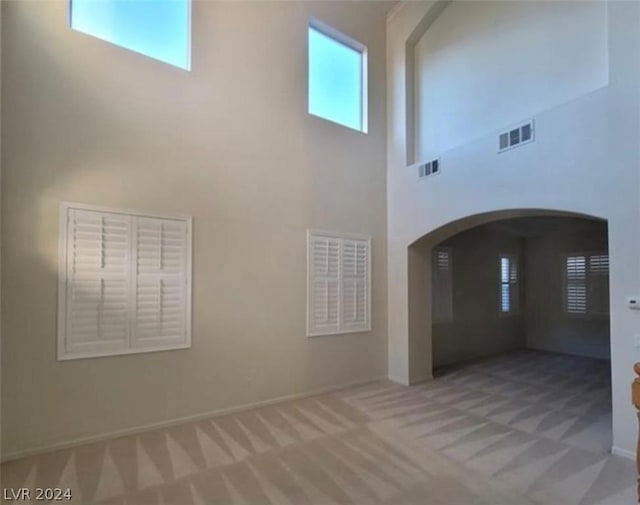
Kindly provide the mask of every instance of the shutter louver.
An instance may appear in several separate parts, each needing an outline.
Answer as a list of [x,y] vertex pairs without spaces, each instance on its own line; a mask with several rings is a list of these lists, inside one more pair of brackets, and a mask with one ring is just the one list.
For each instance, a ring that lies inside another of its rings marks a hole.
[[126,347],[128,340],[128,310],[130,230],[131,222],[128,216],[79,210],[72,210],[68,217],[67,241],[66,320],[66,350],[70,352],[84,352],[111,351]]
[[135,265],[136,273],[135,317],[133,347],[184,342],[186,338],[186,277],[187,227],[184,221],[166,219],[139,217],[136,223],[136,244],[137,256]]
[[370,288],[369,284],[370,268],[370,245],[368,240],[350,239],[319,233],[308,233],[308,294],[307,317],[307,334],[310,336],[362,331],[370,330]]

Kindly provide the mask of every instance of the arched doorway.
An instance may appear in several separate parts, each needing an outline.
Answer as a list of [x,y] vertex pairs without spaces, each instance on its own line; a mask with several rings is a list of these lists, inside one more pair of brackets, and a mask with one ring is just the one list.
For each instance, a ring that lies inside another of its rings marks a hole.
[[472,215],[453,221],[426,234],[408,246],[407,254],[409,337],[409,359],[413,379],[409,382],[418,382],[422,380],[432,378],[433,361],[432,348],[431,310],[425,310],[432,306],[431,280],[431,268],[432,264],[431,253],[434,246],[463,231],[490,223],[519,218],[538,217],[576,218],[602,222],[607,221],[597,216],[552,209],[507,209]]
[[[413,367],[422,367],[424,376],[442,378],[452,373],[488,381],[497,388],[526,395],[528,391],[540,392],[537,398],[558,407],[552,416],[543,415],[546,407],[536,408],[536,401],[519,398],[530,417],[519,418],[517,409],[501,414],[500,419],[522,423],[528,428],[557,429],[554,423],[567,422],[566,430],[558,435],[599,450],[609,450],[611,443],[611,392],[608,249],[608,228],[606,220],[574,213],[533,209],[496,212],[472,216],[448,224],[414,242],[408,249],[409,279],[409,328],[411,337],[422,333],[421,342],[413,347],[423,349],[425,354],[409,356]],[[574,426],[568,421],[576,412],[574,404],[582,397],[591,399],[580,423]],[[504,396],[490,401],[506,400]]]

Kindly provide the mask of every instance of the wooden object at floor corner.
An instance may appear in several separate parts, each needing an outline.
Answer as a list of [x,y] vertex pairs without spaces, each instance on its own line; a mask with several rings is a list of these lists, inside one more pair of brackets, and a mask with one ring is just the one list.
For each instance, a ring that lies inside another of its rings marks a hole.
[[638,377],[635,378],[632,384],[632,401],[638,413],[639,431],[636,453],[636,461],[638,477],[637,500],[640,505],[640,363],[634,363],[634,371]]

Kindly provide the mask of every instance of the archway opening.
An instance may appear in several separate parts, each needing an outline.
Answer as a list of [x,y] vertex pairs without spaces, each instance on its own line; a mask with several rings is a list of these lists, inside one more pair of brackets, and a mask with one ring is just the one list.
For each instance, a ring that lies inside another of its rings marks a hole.
[[607,221],[596,217],[556,211],[518,210],[472,216],[449,224],[425,236],[409,248],[409,311],[411,350],[423,348],[427,355],[410,354],[414,373],[422,367],[422,376],[459,384],[469,395],[469,413],[484,416],[496,422],[560,440],[586,449],[606,452],[612,447],[608,235]]

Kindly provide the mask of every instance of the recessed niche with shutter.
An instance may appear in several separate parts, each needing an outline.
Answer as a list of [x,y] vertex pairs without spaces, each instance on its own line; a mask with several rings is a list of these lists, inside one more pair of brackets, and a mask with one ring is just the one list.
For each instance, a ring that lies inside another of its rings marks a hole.
[[60,235],[58,313],[58,360],[186,348],[191,346],[191,218],[180,216],[156,216],[78,204],[62,203],[60,214]]

